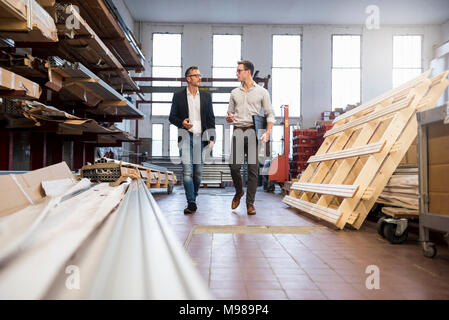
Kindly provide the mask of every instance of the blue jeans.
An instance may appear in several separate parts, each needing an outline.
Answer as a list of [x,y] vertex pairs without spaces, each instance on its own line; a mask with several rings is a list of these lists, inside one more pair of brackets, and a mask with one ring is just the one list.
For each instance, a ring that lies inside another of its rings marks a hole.
[[190,134],[190,141],[185,141],[184,145],[181,147],[180,152],[183,170],[183,183],[186,195],[187,202],[196,202],[201,181],[202,169],[202,152],[204,144],[201,140],[201,136],[197,137]]

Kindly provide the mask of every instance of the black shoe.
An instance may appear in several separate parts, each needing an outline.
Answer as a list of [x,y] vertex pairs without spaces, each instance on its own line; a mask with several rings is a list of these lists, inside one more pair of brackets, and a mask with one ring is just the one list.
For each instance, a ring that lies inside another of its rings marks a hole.
[[191,214],[196,212],[197,208],[196,203],[194,202],[188,202],[188,205],[186,209],[184,210],[184,214]]

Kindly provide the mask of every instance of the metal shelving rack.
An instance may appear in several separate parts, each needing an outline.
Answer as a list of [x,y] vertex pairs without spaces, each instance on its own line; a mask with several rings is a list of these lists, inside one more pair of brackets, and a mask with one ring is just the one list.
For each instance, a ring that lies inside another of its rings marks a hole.
[[429,187],[429,159],[433,156],[429,151],[429,138],[428,131],[429,127],[443,125],[447,126],[447,134],[449,140],[449,105],[444,105],[429,110],[417,113],[418,127],[418,148],[419,182],[419,203],[420,207],[419,224],[420,240],[422,244],[423,253],[426,257],[433,258],[436,254],[436,248],[434,243],[430,242],[429,235],[429,230],[434,230],[446,233],[446,241],[448,241],[449,229],[449,215],[445,215],[437,212],[429,212],[430,203],[429,192],[431,191]]

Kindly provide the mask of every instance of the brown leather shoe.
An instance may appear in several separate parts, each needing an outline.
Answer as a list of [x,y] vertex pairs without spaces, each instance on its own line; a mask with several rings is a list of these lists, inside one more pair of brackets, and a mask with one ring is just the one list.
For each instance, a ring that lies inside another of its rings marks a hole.
[[235,209],[239,206],[241,197],[244,195],[244,191],[243,191],[239,194],[237,194],[233,197],[232,204],[231,208],[234,209]]
[[256,211],[254,205],[252,204],[247,203],[247,214],[250,215],[255,215],[256,213]]

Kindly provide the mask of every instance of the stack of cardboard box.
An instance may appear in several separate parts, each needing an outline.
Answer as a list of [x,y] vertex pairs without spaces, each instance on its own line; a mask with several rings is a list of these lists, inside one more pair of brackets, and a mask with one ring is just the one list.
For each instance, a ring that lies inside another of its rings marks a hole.
[[337,111],[323,111],[325,112],[321,112],[321,120],[324,121],[329,121],[333,120],[341,114],[343,112]]
[[296,177],[300,173],[307,167],[307,161],[309,157],[315,154],[319,146],[317,146],[317,139],[318,129],[297,129],[293,131],[293,159],[290,164],[290,173],[292,177]]

